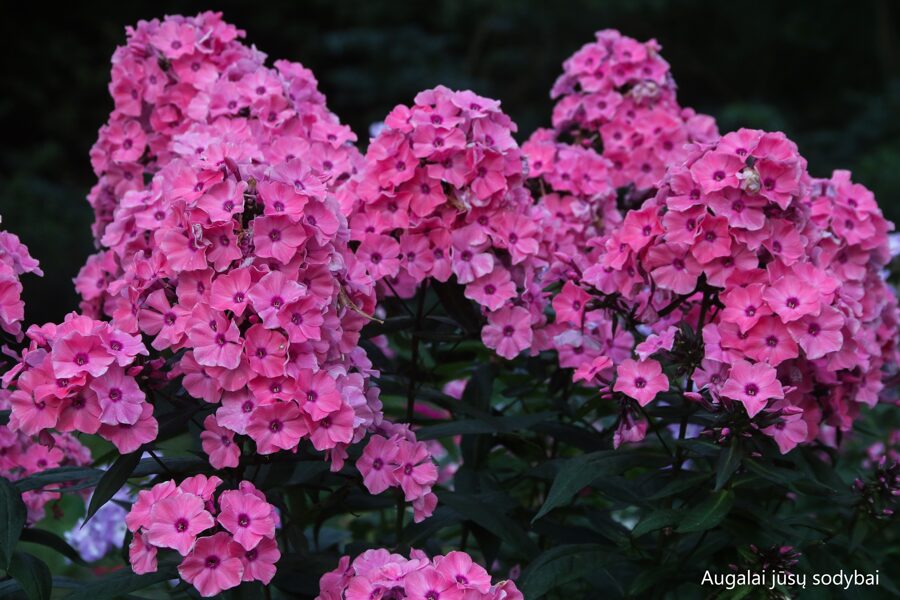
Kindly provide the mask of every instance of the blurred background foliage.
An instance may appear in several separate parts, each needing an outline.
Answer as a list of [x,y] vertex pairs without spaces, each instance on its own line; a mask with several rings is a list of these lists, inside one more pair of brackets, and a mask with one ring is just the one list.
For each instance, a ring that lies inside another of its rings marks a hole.
[[565,58],[593,38],[594,30],[613,27],[639,39],[657,38],[674,71],[682,104],[717,117],[722,132],[743,126],[782,130],[798,142],[814,175],[827,176],[833,168],[850,168],[858,180],[873,189],[888,217],[900,221],[900,4],[891,0],[760,0],[746,4],[706,0],[574,0],[547,2],[522,0],[376,1],[309,0],[301,2],[185,2],[132,0],[124,2],[5,8],[0,24],[3,42],[0,117],[4,139],[0,147],[0,209],[4,227],[19,234],[45,268],[45,279],[25,279],[28,322],[56,321],[78,304],[70,281],[92,249],[89,226],[92,216],[84,198],[94,181],[87,153],[113,105],[107,93],[110,55],[124,39],[124,27],[140,19],[211,9],[224,11],[226,19],[247,30],[248,40],[272,57],[300,61],[315,72],[333,110],[356,131],[365,146],[370,123],[380,120],[396,103],[409,102],[416,92],[440,83],[501,99],[505,109],[518,123],[521,142],[537,127],[549,124],[551,104],[548,94]]

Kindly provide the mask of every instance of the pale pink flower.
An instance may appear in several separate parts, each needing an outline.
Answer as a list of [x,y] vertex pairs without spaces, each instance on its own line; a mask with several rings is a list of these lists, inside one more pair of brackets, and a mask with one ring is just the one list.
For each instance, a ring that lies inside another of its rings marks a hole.
[[243,551],[240,545],[236,543],[228,533],[220,532],[211,536],[200,538],[189,555],[179,565],[178,570],[180,577],[194,586],[203,597],[214,596],[225,590],[238,586],[242,580],[244,568],[241,558]]
[[196,535],[214,526],[213,516],[205,510],[204,501],[196,495],[184,493],[177,493],[156,503],[150,510],[150,524],[147,530],[148,536],[146,540],[154,546],[175,549],[184,557],[190,552],[196,540]]
[[637,361],[628,358],[617,366],[617,377],[613,390],[624,394],[638,401],[641,406],[645,406],[655,398],[658,393],[669,390],[669,382],[658,361],[652,359]]
[[729,377],[722,388],[721,392],[724,396],[741,402],[751,418],[760,412],[773,399],[781,399],[785,396],[781,384],[777,378],[777,374],[774,368],[764,363],[758,363],[752,364],[745,360],[739,360],[732,365]]
[[229,490],[221,493],[219,497],[220,512],[217,517],[217,521],[234,536],[234,540],[249,551],[256,547],[263,538],[274,538],[275,528],[274,507],[264,500],[252,495],[236,490]]
[[482,330],[481,338],[488,347],[495,349],[500,356],[511,360],[531,344],[533,334],[531,327],[531,316],[527,309],[520,307],[506,307],[489,314],[488,323]]

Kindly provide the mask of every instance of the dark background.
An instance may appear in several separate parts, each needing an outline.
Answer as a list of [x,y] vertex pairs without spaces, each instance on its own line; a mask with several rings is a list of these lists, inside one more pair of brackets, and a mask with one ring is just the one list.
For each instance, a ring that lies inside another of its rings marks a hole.
[[19,234],[46,271],[45,279],[25,278],[28,322],[58,320],[78,303],[70,281],[93,248],[89,228],[92,216],[84,197],[94,181],[87,153],[113,105],[107,93],[110,55],[124,40],[124,26],[169,13],[194,13],[209,7],[224,11],[226,19],[247,30],[247,39],[274,58],[298,60],[314,71],[332,109],[366,141],[369,123],[379,120],[397,103],[410,101],[416,92],[440,83],[498,98],[520,126],[520,142],[536,127],[549,124],[551,104],[548,93],[564,59],[593,38],[595,29],[616,28],[639,39],[657,38],[678,82],[680,102],[716,117],[723,132],[743,126],[782,130],[798,142],[813,175],[824,176],[837,167],[853,169],[856,179],[873,189],[888,216],[900,221],[900,3],[889,0],[758,0],[750,3],[694,0],[538,1],[515,0],[426,2],[325,0],[298,2],[196,3],[134,0],[64,9],[57,4],[12,10],[6,5],[1,19],[0,123],[4,137],[0,149],[0,208],[4,227]]

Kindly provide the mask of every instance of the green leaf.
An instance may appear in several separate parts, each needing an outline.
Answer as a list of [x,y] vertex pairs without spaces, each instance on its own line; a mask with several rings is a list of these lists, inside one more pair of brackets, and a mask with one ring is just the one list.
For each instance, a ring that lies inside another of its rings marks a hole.
[[52,588],[52,582],[50,570],[45,563],[33,555],[23,552],[15,552],[8,568],[8,574],[16,580],[30,600],[49,600]]
[[85,523],[120,490],[139,464],[142,452],[139,450],[130,454],[120,456],[102,476],[92,496],[84,521]]
[[678,523],[681,514],[680,511],[669,509],[660,509],[651,513],[637,524],[633,529],[631,533],[634,539],[646,534],[663,528],[672,526]]
[[512,549],[529,556],[537,554],[538,548],[534,541],[527,535],[522,526],[501,510],[496,507],[498,503],[475,495],[447,491],[439,495],[440,501],[467,519],[479,525],[503,540],[509,543]]
[[432,280],[431,287],[437,295],[446,312],[470,335],[475,335],[481,328],[483,318],[472,302],[463,295],[463,287],[454,281],[440,282]]
[[717,526],[729,512],[734,502],[734,493],[730,490],[725,490],[709,497],[704,501],[687,512],[677,530],[680,533],[700,532]]
[[30,543],[41,545],[52,549],[66,557],[73,562],[80,565],[86,565],[80,554],[67,542],[57,534],[51,531],[43,529],[27,528],[22,531],[20,541]]
[[53,491],[75,491],[95,486],[102,476],[103,472],[97,469],[85,467],[66,466],[46,470],[22,479],[15,482],[15,487],[22,493],[44,488],[49,485],[62,483],[71,484],[80,482],[76,485],[68,486],[60,490],[58,486]]
[[552,548],[542,553],[527,567],[518,583],[523,595],[529,600],[536,600],[552,590],[568,582],[583,578],[597,569],[609,560],[609,548],[596,544],[571,544]]
[[423,427],[416,431],[417,439],[422,440],[435,439],[460,435],[503,433],[509,433],[529,428],[550,418],[554,414],[549,412],[503,417],[487,417],[483,419],[468,419],[451,421]]
[[722,450],[717,461],[716,474],[716,484],[714,490],[717,491],[721,490],[730,479],[732,474],[738,469],[741,463],[741,449],[738,436],[734,436],[727,447]]
[[27,510],[20,493],[10,481],[4,478],[0,478],[0,568],[7,569],[13,557],[14,550],[26,520]]
[[858,515],[852,528],[850,538],[849,552],[853,553],[865,539],[869,532],[870,527],[865,517],[866,516]]
[[774,466],[765,462],[747,458],[742,463],[753,473],[767,480],[787,487],[791,486],[793,482],[797,480],[799,476],[795,471],[788,469]]
[[655,493],[648,497],[649,500],[656,500],[666,498],[688,490],[695,490],[707,481],[711,477],[711,473],[707,472],[699,473],[691,473],[682,471],[668,483]]
[[620,471],[642,463],[648,467],[653,467],[655,454],[649,452],[608,450],[585,454],[566,461],[555,478],[545,501],[543,505],[532,520],[533,523],[555,508],[569,503],[576,494],[602,476]]
[[675,572],[675,568],[671,566],[661,565],[654,565],[653,568],[647,568],[637,577],[632,582],[629,588],[629,597],[635,597],[639,598],[646,597],[645,591],[657,585],[661,582],[671,577]]
[[126,568],[89,583],[66,596],[64,600],[111,600],[128,594],[178,577],[175,565],[161,565],[157,572],[140,575],[133,573],[130,569]]
[[374,321],[367,323],[362,332],[363,338],[368,339],[385,334],[406,330],[411,328],[415,322],[413,317],[404,315],[404,316],[391,317],[386,319],[382,322]]
[[484,410],[490,410],[493,389],[494,377],[493,370],[489,364],[482,364],[476,368],[472,376],[465,386],[461,400],[466,404]]

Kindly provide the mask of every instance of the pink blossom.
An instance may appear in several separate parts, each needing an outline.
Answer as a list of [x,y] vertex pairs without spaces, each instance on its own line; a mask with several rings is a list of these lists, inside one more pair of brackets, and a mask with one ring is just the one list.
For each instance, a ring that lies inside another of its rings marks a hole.
[[177,493],[159,501],[150,509],[150,517],[151,523],[148,528],[148,542],[158,547],[176,549],[182,556],[186,556],[194,545],[197,535],[215,525],[213,518],[205,509],[204,501],[196,495],[184,493]]
[[424,443],[416,442],[400,441],[397,453],[394,457],[393,476],[403,490],[408,502],[426,493],[437,481],[437,470]]
[[96,379],[91,383],[90,389],[96,394],[101,410],[99,418],[101,423],[112,425],[121,424],[134,425],[141,416],[145,398],[145,394],[141,391],[133,377],[127,376],[121,367],[111,367],[102,378]]
[[490,310],[498,310],[510,300],[516,296],[516,287],[507,270],[502,268],[496,268],[488,274],[480,277],[466,287],[464,295]]
[[442,600],[462,600],[464,596],[464,591],[458,588],[455,581],[451,579],[434,567],[426,567],[425,569],[411,573],[404,582],[406,597],[411,600],[430,600],[438,598]]
[[263,454],[271,454],[280,450],[290,450],[296,447],[302,437],[308,433],[308,428],[298,407],[292,402],[279,402],[256,407],[253,411],[246,427],[247,434],[256,442],[258,453]]
[[273,515],[273,508],[263,499],[235,490],[223,491],[219,498],[220,512],[217,517],[217,521],[234,536],[234,540],[240,544],[245,550],[249,551],[256,547],[264,538],[274,539],[275,531],[275,519]]
[[235,433],[220,426],[213,415],[208,415],[203,422],[204,430],[200,435],[202,449],[209,457],[211,466],[216,469],[220,469],[238,466],[240,458],[240,449],[234,439]]
[[84,374],[88,374],[94,377],[98,377],[104,374],[115,359],[104,346],[102,341],[98,335],[92,333],[87,335],[77,332],[73,332],[58,341],[54,346],[51,356],[55,376],[61,378],[69,378]]
[[396,443],[379,435],[373,435],[369,440],[360,458],[356,461],[356,465],[363,477],[363,482],[370,493],[378,494],[397,484],[391,465],[395,463],[399,449]]
[[795,408],[787,408],[782,411],[780,420],[773,425],[762,429],[762,432],[773,438],[778,446],[781,453],[785,454],[798,445],[806,441],[808,432],[808,427],[806,422],[802,416],[802,410]]
[[620,363],[617,369],[617,378],[613,390],[624,394],[638,401],[641,406],[645,406],[655,398],[657,394],[669,390],[669,379],[663,374],[661,365],[658,361],[651,359],[640,361],[629,359]]
[[787,329],[791,336],[802,348],[808,359],[817,359],[840,349],[843,343],[844,339],[841,331],[845,321],[844,317],[837,309],[830,307],[824,307],[818,316],[809,315],[788,324]]
[[242,581],[259,581],[266,585],[270,583],[276,572],[276,564],[281,557],[276,540],[271,538],[263,538],[257,546],[247,551],[240,557],[243,565],[243,572]]
[[742,402],[751,418],[757,414],[773,399],[780,399],[784,397],[784,392],[780,383],[777,378],[775,369],[764,363],[758,363],[752,364],[745,360],[739,360],[732,365],[730,374],[721,391],[724,396]]
[[482,339],[487,346],[495,349],[500,356],[509,359],[513,359],[523,350],[529,346],[532,340],[532,331],[530,326],[531,316],[526,309],[519,307],[508,307],[489,314],[488,323],[482,331]]
[[249,291],[249,297],[252,302],[254,309],[261,318],[264,325],[268,328],[273,329],[279,327],[279,319],[284,308],[301,297],[305,290],[304,286],[295,281],[288,279],[282,272],[274,271],[262,277]]
[[211,536],[200,538],[190,553],[181,563],[178,568],[179,575],[186,581],[194,586],[203,597],[214,596],[225,590],[238,586],[242,580],[244,568],[241,558],[243,552],[240,545],[236,543],[228,533],[220,532]]

